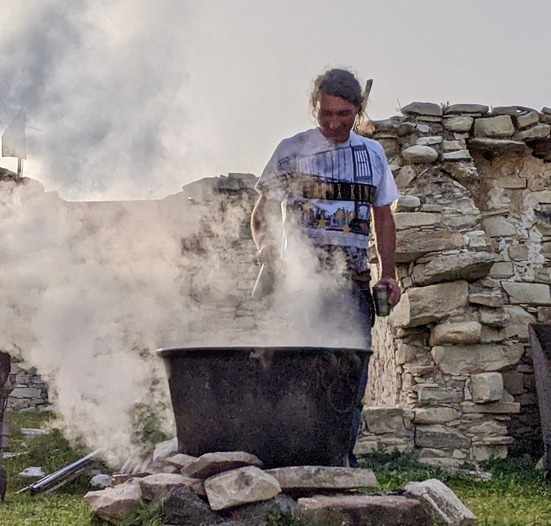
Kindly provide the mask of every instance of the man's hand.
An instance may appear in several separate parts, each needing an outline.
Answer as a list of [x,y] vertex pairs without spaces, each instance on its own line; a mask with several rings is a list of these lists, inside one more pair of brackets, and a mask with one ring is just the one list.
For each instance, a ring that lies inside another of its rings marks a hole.
[[375,286],[384,286],[388,288],[389,294],[389,303],[394,307],[400,300],[401,294],[401,290],[399,285],[395,279],[388,277],[384,277],[379,280]]

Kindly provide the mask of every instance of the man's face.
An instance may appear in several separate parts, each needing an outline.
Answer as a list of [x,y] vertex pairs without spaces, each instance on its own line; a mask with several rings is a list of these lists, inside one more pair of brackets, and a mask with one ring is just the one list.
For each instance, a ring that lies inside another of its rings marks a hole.
[[320,96],[318,108],[318,121],[321,132],[326,138],[336,143],[339,143],[347,141],[359,110],[355,105],[339,97],[326,94],[322,92]]

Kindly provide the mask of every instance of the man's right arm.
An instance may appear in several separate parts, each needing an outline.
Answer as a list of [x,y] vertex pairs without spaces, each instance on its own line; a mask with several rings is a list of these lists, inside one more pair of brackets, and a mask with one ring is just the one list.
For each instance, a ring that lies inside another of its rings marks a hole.
[[253,240],[258,250],[261,252],[275,249],[279,244],[281,233],[281,203],[273,199],[270,199],[268,193],[261,192],[251,216],[251,228]]

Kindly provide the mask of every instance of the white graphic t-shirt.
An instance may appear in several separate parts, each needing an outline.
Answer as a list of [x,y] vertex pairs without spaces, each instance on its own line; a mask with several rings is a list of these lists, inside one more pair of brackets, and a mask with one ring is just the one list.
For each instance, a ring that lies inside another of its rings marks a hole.
[[389,205],[400,196],[382,146],[378,142],[351,132],[348,142],[336,144],[325,138],[319,129],[315,128],[285,139],[279,144],[263,172],[257,184],[257,190],[266,193],[269,198],[282,202],[284,222],[283,250],[290,250],[286,237],[286,224],[292,219],[317,247],[321,247],[328,253],[338,251],[344,255],[351,269],[361,272],[368,270],[367,253],[370,229],[371,208]]

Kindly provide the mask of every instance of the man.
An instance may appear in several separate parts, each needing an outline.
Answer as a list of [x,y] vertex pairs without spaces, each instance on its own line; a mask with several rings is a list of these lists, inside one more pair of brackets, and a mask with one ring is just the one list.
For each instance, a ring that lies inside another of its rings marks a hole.
[[[395,227],[390,205],[400,196],[381,145],[354,132],[353,127],[361,117],[365,102],[359,82],[351,72],[340,69],[330,69],[316,79],[311,97],[312,109],[319,126],[283,140],[278,146],[256,185],[260,195],[251,218],[253,237],[262,261],[268,264],[279,254],[283,257],[293,250],[291,225],[306,235],[316,249],[322,268],[332,267],[337,259],[346,260],[346,273],[353,290],[362,319],[366,348],[371,348],[371,327],[374,320],[369,284],[368,248],[371,218],[373,218],[380,266],[380,278],[377,284],[387,288],[391,305],[396,304],[400,298],[400,290],[395,273]],[[354,414],[350,458],[351,465],[356,464],[352,452],[361,417],[361,400]],[[362,395],[367,381],[367,369],[362,374]],[[279,231],[274,225],[273,216],[279,216]]]

